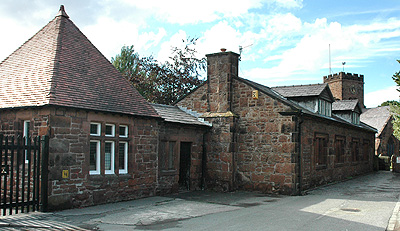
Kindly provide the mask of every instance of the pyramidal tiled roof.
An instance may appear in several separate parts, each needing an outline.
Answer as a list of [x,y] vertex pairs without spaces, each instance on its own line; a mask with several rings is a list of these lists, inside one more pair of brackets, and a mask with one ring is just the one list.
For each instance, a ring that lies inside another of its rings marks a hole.
[[114,67],[74,24],[61,6],[60,10],[56,17],[8,57],[0,63],[0,108],[11,108],[53,105],[135,115],[142,116],[159,117],[156,111]]

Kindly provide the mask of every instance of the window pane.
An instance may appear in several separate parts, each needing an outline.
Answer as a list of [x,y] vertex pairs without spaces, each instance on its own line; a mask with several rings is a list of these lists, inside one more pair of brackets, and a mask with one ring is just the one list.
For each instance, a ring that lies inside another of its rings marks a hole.
[[90,171],[95,171],[97,170],[96,165],[97,161],[97,157],[98,149],[97,151],[98,145],[97,147],[97,142],[90,142]]
[[114,136],[115,134],[115,125],[110,124],[106,124],[105,133],[106,136]]
[[166,142],[165,141],[161,141],[160,144],[159,151],[160,165],[161,169],[166,169],[167,167],[166,161],[167,159],[165,149],[166,146]]
[[125,162],[126,162],[127,154],[127,143],[125,142],[120,142],[119,145],[119,169],[126,169]]
[[356,139],[355,138],[352,142],[352,160],[354,161],[358,161],[359,159],[359,141]]
[[345,138],[343,137],[336,137],[335,144],[336,160],[337,163],[343,163],[344,161],[344,142]]
[[27,138],[28,136],[29,138],[30,123],[30,121],[24,121],[23,136]]
[[112,143],[108,142],[106,142],[105,145],[105,170],[112,170]]
[[[29,135],[30,126],[30,122],[31,121],[27,120],[25,122],[24,120],[23,126],[23,130],[24,144],[27,145],[28,145]],[[28,155],[28,150],[25,150],[24,159],[25,157],[25,162],[29,161],[30,158],[28,157],[31,155]]]
[[327,137],[319,135],[315,138],[315,146],[314,148],[315,152],[316,164],[319,165],[326,165],[327,163]]
[[174,157],[173,159],[174,155],[174,152],[175,142],[169,142],[169,146],[168,161],[168,169],[173,169],[174,167]]
[[93,135],[100,135],[101,131],[100,133],[100,124],[96,123],[91,123],[90,126],[90,134]]
[[127,137],[128,135],[128,127],[124,125],[120,125],[122,126],[119,126],[119,136],[122,137]]

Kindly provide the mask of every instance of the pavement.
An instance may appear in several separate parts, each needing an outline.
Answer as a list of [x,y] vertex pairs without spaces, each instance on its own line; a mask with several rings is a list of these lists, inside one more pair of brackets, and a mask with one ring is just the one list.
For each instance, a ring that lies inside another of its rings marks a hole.
[[362,176],[342,182],[321,187],[306,192],[304,196],[282,196],[240,191],[224,193],[205,191],[186,192],[164,196],[160,196],[116,203],[48,213],[37,212],[0,217],[0,230],[308,230],[377,230],[400,231],[400,174],[381,171]]

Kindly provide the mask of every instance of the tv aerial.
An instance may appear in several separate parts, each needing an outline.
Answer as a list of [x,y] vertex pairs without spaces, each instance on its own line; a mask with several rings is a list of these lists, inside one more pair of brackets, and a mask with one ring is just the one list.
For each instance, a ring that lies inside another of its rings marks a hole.
[[249,44],[251,45],[244,46],[244,47],[240,45],[239,46],[239,61],[241,61],[241,57],[243,49],[246,48],[247,48],[253,45],[254,44]]

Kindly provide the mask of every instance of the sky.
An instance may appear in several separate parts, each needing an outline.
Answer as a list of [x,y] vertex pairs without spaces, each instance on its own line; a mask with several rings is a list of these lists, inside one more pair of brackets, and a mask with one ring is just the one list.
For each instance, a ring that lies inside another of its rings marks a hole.
[[397,61],[400,57],[400,0],[394,0],[215,0],[194,1],[190,0],[63,0],[1,0],[0,5],[0,60],[3,60],[55,17],[61,5],[65,5],[65,10],[71,19],[86,36],[109,60],[119,54],[122,46],[133,45],[136,52],[141,56],[153,56],[160,61],[167,60],[174,46],[183,46],[182,40],[188,38],[198,38],[195,48],[200,58],[207,54],[219,52],[222,47],[239,54],[242,46],[239,76],[270,87],[276,86],[323,83],[323,76],[343,71],[364,75],[365,106],[374,107],[387,100],[399,100],[400,93],[392,79],[393,73],[400,71],[400,65]]

